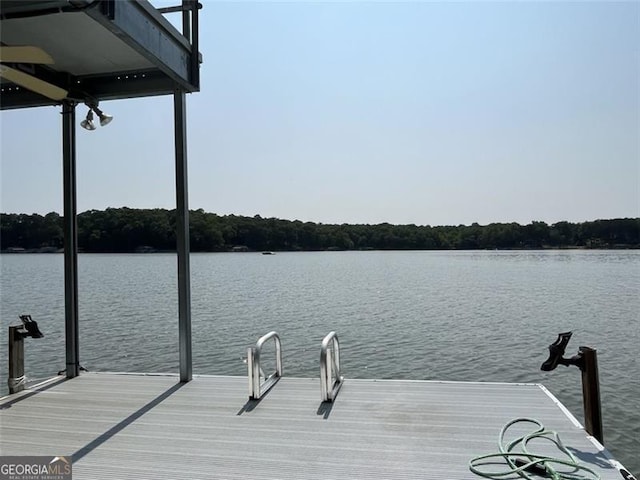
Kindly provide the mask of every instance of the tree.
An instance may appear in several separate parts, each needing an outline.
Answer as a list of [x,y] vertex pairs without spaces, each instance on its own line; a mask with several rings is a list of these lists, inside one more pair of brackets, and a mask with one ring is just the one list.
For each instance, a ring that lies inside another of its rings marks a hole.
[[[540,220],[524,226],[514,223],[494,223],[484,226],[474,223],[469,226],[441,226],[393,225],[386,223],[375,225],[337,225],[266,218],[257,215],[249,217],[231,215],[221,216],[198,209],[190,213],[190,241],[192,251],[217,251],[230,250],[235,246],[245,246],[252,250],[397,249],[472,249],[561,247],[572,246],[607,247],[640,247],[640,218],[627,218],[595,221],[576,224],[560,222],[550,226]],[[150,247],[157,250],[174,250],[176,243],[176,210],[154,209],[132,209],[124,207],[85,211],[78,216],[78,240],[80,249],[87,252],[132,252],[141,247]],[[63,236],[63,218],[53,211],[44,216],[36,214],[0,214],[0,248],[22,247],[26,249],[61,248]]]

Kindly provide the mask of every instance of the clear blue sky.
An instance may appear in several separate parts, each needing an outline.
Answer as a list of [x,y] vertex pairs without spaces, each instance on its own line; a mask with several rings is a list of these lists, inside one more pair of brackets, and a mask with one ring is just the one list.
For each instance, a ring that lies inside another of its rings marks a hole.
[[[202,91],[188,97],[190,207],[220,214],[256,215],[328,223],[407,223],[438,225],[542,220],[549,223],[640,216],[640,2],[433,3],[429,2],[224,2],[205,0],[201,13]],[[171,97],[104,102],[101,107],[116,118],[109,126],[90,133],[78,128],[78,209],[175,207]],[[1,211],[32,213],[62,212],[60,108],[50,107],[1,112]],[[78,121],[86,111],[78,108]]]

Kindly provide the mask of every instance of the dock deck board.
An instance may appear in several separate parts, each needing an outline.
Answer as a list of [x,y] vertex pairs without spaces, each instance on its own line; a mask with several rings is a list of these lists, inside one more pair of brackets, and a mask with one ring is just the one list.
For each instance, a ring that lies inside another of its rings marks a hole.
[[[621,478],[616,469],[608,463],[609,454],[590,439],[580,425],[540,385],[347,379],[334,404],[321,404],[319,379],[284,378],[259,402],[248,402],[248,383],[245,377],[199,376],[182,385],[174,375],[86,374],[19,398],[9,396],[0,402],[0,455],[67,455],[73,458],[73,480],[126,478],[149,479],[282,479],[383,478],[480,479],[468,470],[468,461],[473,456],[496,451],[499,428],[516,417],[532,417],[560,433],[562,439],[582,462],[596,469],[604,480]],[[560,456],[552,445],[537,445],[542,452]]]

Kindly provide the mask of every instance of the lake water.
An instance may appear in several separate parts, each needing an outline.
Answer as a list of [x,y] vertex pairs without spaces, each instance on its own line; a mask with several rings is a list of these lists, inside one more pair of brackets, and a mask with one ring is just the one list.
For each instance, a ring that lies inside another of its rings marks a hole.
[[[191,258],[193,355],[195,374],[246,375],[245,349],[270,330],[278,330],[282,339],[285,376],[318,376],[320,340],[332,329],[340,335],[343,372],[347,378],[386,378],[526,382],[543,383],[582,421],[581,372],[575,367],[559,367],[553,372],[539,371],[558,332],[575,331],[566,356],[574,355],[581,344],[598,349],[606,446],[633,472],[640,472],[640,367],[638,345],[640,338],[640,251],[570,251],[329,252],[260,254],[256,253],[193,254]],[[171,254],[84,254],[79,256],[80,364],[92,371],[178,372],[176,257]],[[26,374],[32,378],[47,377],[64,368],[63,255],[1,255],[1,313],[3,333],[24,312],[32,315],[45,335],[42,340],[26,339]],[[6,340],[0,343],[1,393],[6,393]]]

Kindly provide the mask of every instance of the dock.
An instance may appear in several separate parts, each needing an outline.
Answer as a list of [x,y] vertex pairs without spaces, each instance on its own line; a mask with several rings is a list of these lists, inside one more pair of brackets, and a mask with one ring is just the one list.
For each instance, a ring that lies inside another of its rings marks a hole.
[[[248,377],[193,375],[192,353],[186,95],[200,91],[199,10],[204,2],[182,0],[179,6],[158,8],[146,0],[97,1],[93,0],[2,1],[0,21],[3,54],[13,66],[2,64],[3,82],[1,110],[56,106],[61,109],[64,237],[65,375],[25,389],[23,339],[42,336],[34,319],[20,317],[24,325],[10,326],[9,396],[0,398],[0,457],[55,456],[71,460],[73,480],[152,479],[439,479],[456,480],[481,478],[468,469],[471,458],[498,451],[498,434],[505,424],[520,417],[533,418],[557,432],[576,457],[606,480],[621,479],[615,460],[541,384],[517,384],[347,379],[342,384],[337,337],[333,331],[323,340],[319,378],[282,378],[279,339],[274,331],[261,338],[248,355]],[[100,108],[100,102],[162,95],[173,96],[177,275],[177,336],[179,373],[162,375],[123,373],[82,373],[80,362],[76,156],[76,126],[95,131],[94,112],[102,129],[114,119]],[[261,391],[260,344],[273,337],[276,341],[277,370],[267,383],[272,389]],[[559,457],[554,444],[533,442],[537,453]],[[179,12],[183,20],[180,31],[164,15]],[[551,351],[554,369],[565,350]],[[87,114],[83,121],[76,121],[78,107]],[[340,391],[332,388],[334,379],[340,383]]]
[[[59,378],[48,384],[0,399],[0,455],[47,455],[70,456],[73,462],[73,480],[124,479],[324,479],[479,479],[467,466],[472,457],[497,451],[498,432],[507,422],[519,417],[530,417],[559,432],[563,442],[581,462],[598,472],[603,480],[622,479],[609,454],[547,389],[537,384],[519,384],[347,379],[333,403],[320,401],[320,379],[284,377],[260,400],[249,400],[247,377],[195,376],[191,382],[181,383],[177,375],[86,373],[72,379]],[[555,446],[544,443],[540,453],[561,457]]]

